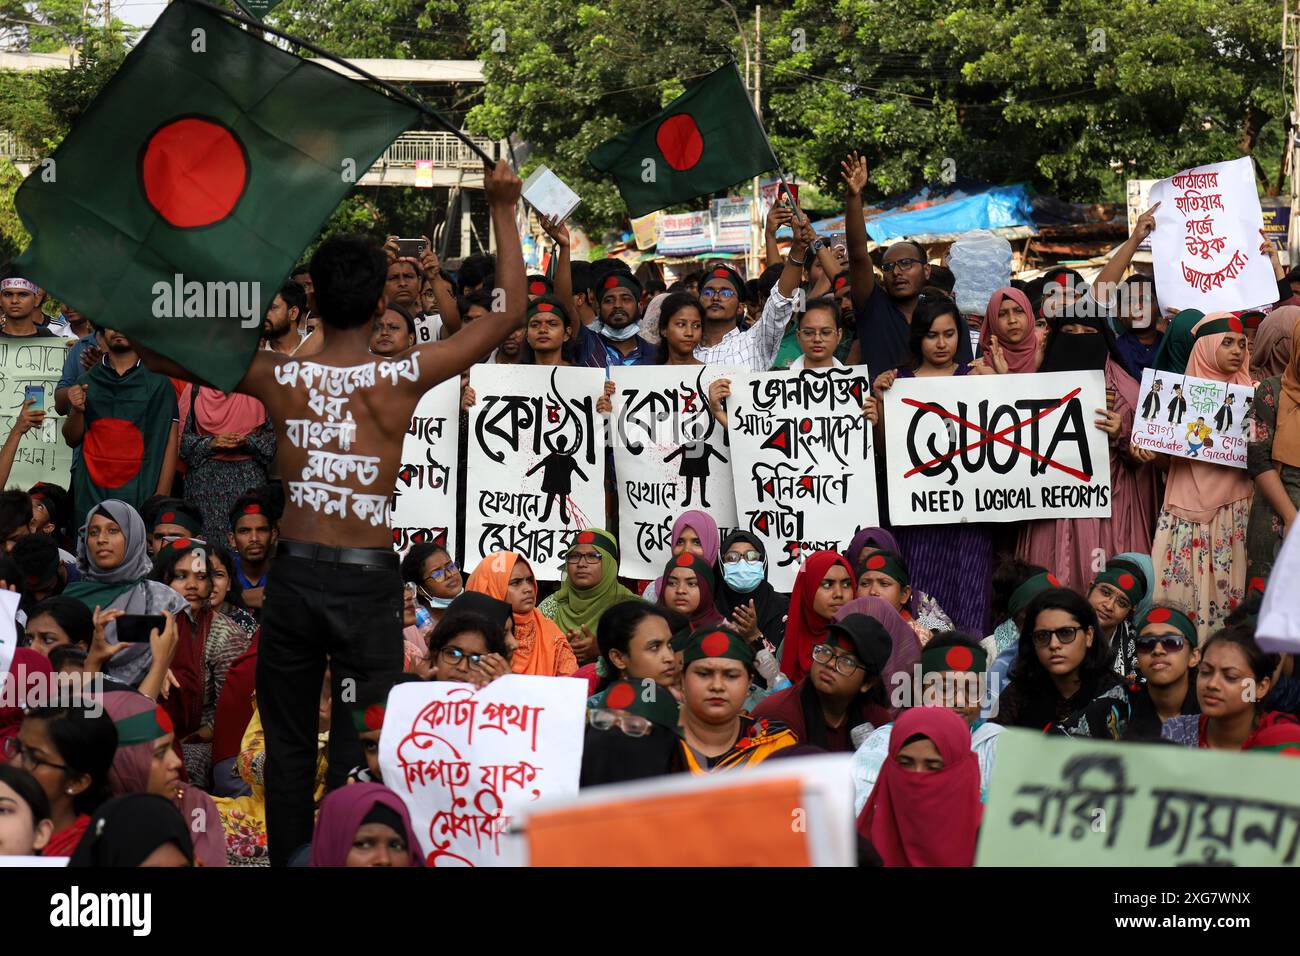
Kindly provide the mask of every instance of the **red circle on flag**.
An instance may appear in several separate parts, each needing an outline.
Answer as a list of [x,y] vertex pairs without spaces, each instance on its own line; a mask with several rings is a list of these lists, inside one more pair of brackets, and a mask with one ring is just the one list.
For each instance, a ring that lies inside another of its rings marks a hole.
[[220,222],[231,214],[246,188],[249,177],[249,161],[243,145],[225,125],[208,118],[192,116],[174,120],[160,127],[150,136],[141,153],[140,168],[143,189],[150,204],[170,224],[178,228],[196,228]]
[[1228,326],[1231,331],[1235,333],[1242,333],[1244,330],[1240,319],[1233,317],[1228,320]]
[[191,539],[185,538],[178,538],[170,542],[169,541],[169,546],[178,551],[185,550],[192,546],[193,543]]
[[548,302],[542,302],[537,304],[536,311],[543,312],[552,312],[554,308],[553,304]]
[[955,671],[965,671],[970,669],[974,661],[973,654],[969,648],[956,646],[950,648],[945,655],[945,662],[949,669]]
[[[100,418],[91,423],[83,440],[83,461],[91,481],[98,487],[104,489],[119,488],[131,481],[139,472],[144,457],[144,443],[142,434],[134,424],[126,420],[113,418]],[[158,523],[169,523],[163,516]]]
[[175,514],[169,511],[160,515],[158,521],[159,524],[166,524],[173,523],[175,519]]
[[703,153],[704,147],[702,135],[693,117],[684,113],[668,117],[660,124],[656,133],[656,144],[670,166],[675,170],[682,171],[692,168],[698,163]]
[[363,721],[367,729],[371,731],[378,730],[382,728],[385,713],[385,706],[376,703],[369,706],[365,711],[363,717]]
[[609,289],[617,287],[619,283],[618,277],[614,276],[610,276],[605,281],[603,285],[603,289]]
[[629,683],[620,683],[612,687],[606,697],[605,704],[609,709],[624,709],[635,700],[635,692]]
[[1118,582],[1121,588],[1127,591],[1132,589],[1136,583],[1135,579],[1131,574],[1125,573],[1121,573],[1118,578]]
[[879,570],[885,567],[886,563],[886,558],[880,554],[874,554],[869,557],[865,563],[865,567],[870,570]]
[[1247,591],[1258,591],[1263,592],[1265,589],[1265,583],[1262,577],[1257,576],[1250,579]]
[[675,562],[678,567],[690,567],[693,563],[693,556],[689,553],[684,552],[676,558]]
[[715,631],[703,639],[701,643],[701,648],[708,657],[719,657],[726,653],[730,643],[726,634]]
[[1163,623],[1168,622],[1172,616],[1170,609],[1159,607],[1151,610],[1147,616],[1147,623]]
[[722,268],[718,268],[713,271],[712,276],[714,278],[730,279],[730,275],[726,269]]
[[535,281],[529,285],[529,294],[540,295],[545,294],[546,288],[545,284],[539,281]]
[[249,504],[243,509],[243,513],[247,515],[260,514],[261,512],[260,504]]
[[1054,574],[1049,573],[1047,576],[1047,581],[1054,587],[1061,587],[1060,581],[1056,577]]

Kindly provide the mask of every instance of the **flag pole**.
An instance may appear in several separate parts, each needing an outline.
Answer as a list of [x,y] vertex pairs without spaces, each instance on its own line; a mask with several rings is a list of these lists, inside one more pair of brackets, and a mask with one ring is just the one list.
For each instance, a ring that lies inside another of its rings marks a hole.
[[[802,208],[798,207],[796,198],[788,183],[781,163],[772,146],[764,125],[752,99],[747,94],[745,98],[751,109],[769,152],[775,164],[778,180],[790,200],[793,209],[803,216]],[[743,90],[745,87],[744,82],[739,72],[738,65],[733,54],[729,61]]]
[[490,156],[440,113],[394,85],[375,76],[348,61],[316,45],[249,17],[215,5],[204,0],[183,0],[181,1],[261,31],[272,34],[330,61],[338,64],[374,83],[413,107],[459,139],[483,160],[486,166],[490,168],[495,164]]

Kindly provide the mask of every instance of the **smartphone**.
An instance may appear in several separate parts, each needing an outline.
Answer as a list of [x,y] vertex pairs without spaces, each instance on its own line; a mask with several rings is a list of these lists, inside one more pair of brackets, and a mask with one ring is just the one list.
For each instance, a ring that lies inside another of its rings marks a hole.
[[39,411],[44,411],[44,385],[27,385],[24,390],[24,403],[31,401],[35,401],[30,410]]
[[151,631],[156,629],[161,633],[167,624],[164,615],[122,615],[116,619],[116,630],[117,638],[120,643],[149,643]]
[[426,244],[424,238],[398,238],[399,256],[403,258],[410,257],[418,260],[426,248]]

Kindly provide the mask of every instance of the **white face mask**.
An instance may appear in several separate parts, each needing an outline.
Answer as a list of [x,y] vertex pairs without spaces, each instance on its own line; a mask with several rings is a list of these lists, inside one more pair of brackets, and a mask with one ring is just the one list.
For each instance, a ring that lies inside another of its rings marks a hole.
[[637,335],[640,331],[640,324],[634,320],[624,327],[616,329],[607,326],[601,319],[591,324],[590,328],[602,337],[615,342],[627,341]]

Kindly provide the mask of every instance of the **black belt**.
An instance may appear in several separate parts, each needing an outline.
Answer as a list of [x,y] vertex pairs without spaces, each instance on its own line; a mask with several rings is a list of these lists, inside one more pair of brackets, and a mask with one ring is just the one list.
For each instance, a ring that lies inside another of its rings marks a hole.
[[396,553],[387,548],[342,548],[282,539],[278,543],[276,555],[306,559],[328,564],[337,564],[399,570],[399,560]]

